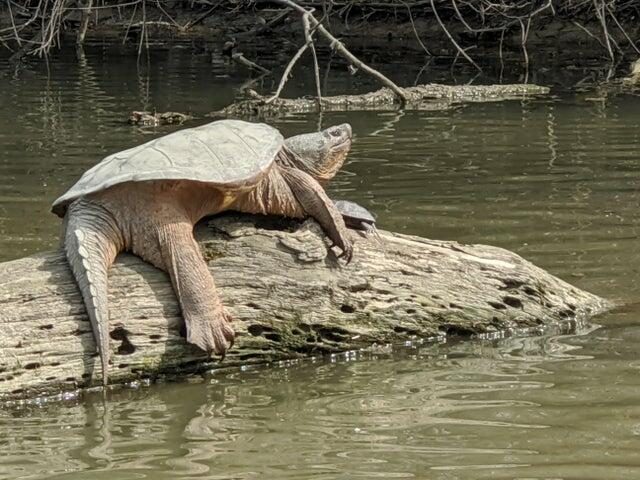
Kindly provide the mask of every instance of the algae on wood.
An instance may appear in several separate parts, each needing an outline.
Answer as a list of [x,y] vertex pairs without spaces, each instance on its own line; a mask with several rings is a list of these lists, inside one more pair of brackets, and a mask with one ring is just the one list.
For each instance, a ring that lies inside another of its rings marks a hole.
[[[608,307],[605,301],[568,284],[506,250],[482,245],[465,245],[381,231],[381,243],[352,231],[355,242],[354,260],[347,267],[328,250],[328,244],[318,225],[310,220],[301,224],[282,218],[225,215],[200,224],[195,231],[217,283],[223,301],[233,317],[238,339],[222,365],[235,365],[334,352],[445,334],[472,334],[532,326],[594,315]],[[52,252],[0,264],[0,400],[61,392],[99,383],[99,359],[82,300],[61,252]],[[182,323],[179,309],[167,275],[135,257],[122,254],[110,272],[110,327],[112,363],[109,374],[112,384],[168,372],[187,372],[219,365],[208,363],[202,352],[186,343],[180,332]]]

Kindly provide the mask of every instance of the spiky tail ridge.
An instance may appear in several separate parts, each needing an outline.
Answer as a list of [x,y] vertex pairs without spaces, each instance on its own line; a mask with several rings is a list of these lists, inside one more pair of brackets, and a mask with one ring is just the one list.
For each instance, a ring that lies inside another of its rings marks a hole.
[[64,248],[67,259],[83,298],[91,324],[101,361],[103,386],[108,385],[108,369],[110,354],[108,328],[108,271],[118,252],[117,227],[113,218],[104,208],[90,201],[81,198],[70,205],[65,219]]

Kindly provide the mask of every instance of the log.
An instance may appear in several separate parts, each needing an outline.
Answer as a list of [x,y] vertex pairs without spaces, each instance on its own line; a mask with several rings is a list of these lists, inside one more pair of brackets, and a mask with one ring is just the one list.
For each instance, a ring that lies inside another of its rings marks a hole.
[[[236,343],[223,362],[208,360],[202,352],[185,342],[180,311],[167,275],[128,253],[120,255],[110,274],[110,329],[112,362],[109,374],[112,384],[163,375],[176,375],[213,368],[302,357],[451,335],[466,336],[589,318],[611,307],[607,301],[574,287],[504,249],[480,245],[469,245],[380,231],[380,240],[351,230],[355,244],[354,259],[348,266],[336,258],[319,226],[312,219],[302,223],[284,218],[228,214],[199,223],[195,232],[218,285],[223,302],[235,319]],[[12,400],[39,395],[52,395],[100,384],[100,364],[85,308],[61,251],[36,255],[0,264],[0,400]]]
[[409,110],[425,110],[444,109],[456,104],[466,102],[484,102],[499,101],[547,95],[550,91],[549,87],[527,84],[483,85],[456,85],[424,84],[411,87],[404,88],[406,102],[402,106],[393,90],[386,87],[363,94],[324,96],[320,106],[315,98],[297,98],[293,99],[264,97],[251,89],[245,92],[249,98],[238,101],[218,111],[212,112],[208,115],[215,117],[277,116],[281,114],[326,111],[347,111],[352,110],[385,111],[402,109]]

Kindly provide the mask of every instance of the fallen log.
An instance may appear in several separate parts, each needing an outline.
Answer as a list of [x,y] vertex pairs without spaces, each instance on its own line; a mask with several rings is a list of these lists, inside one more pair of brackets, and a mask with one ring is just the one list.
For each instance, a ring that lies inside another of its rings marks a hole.
[[280,114],[325,111],[372,110],[383,111],[403,109],[410,110],[429,110],[446,108],[454,104],[466,102],[484,102],[499,101],[544,95],[549,94],[549,87],[527,84],[489,85],[456,85],[424,84],[411,87],[404,88],[406,103],[402,105],[393,91],[386,87],[375,91],[362,94],[327,96],[322,97],[320,105],[316,98],[297,98],[293,99],[265,97],[252,90],[245,91],[249,98],[238,101],[218,111],[212,112],[209,116],[220,117],[254,117],[276,116]]
[[[380,241],[352,231],[356,249],[352,263],[346,266],[333,255],[318,225],[311,220],[301,224],[288,219],[230,214],[198,224],[195,233],[217,282],[223,302],[234,317],[237,340],[224,362],[208,361],[200,350],[184,342],[180,312],[167,275],[133,256],[121,254],[110,273],[111,382],[118,383],[165,374],[178,374],[212,368],[323,354],[410,340],[450,335],[471,335],[587,318],[610,307],[605,300],[570,285],[508,251],[490,246],[460,244],[380,231]],[[50,252],[0,264],[0,400],[16,399],[38,395],[50,395],[100,383],[99,359],[82,300],[61,252]]]

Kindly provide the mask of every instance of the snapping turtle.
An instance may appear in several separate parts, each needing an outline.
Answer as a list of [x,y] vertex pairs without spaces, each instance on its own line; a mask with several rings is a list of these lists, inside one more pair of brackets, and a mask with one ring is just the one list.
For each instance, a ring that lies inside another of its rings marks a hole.
[[346,225],[350,228],[364,231],[368,234],[372,234],[379,237],[375,224],[376,220],[374,216],[364,207],[354,202],[346,200],[338,200],[333,202],[335,206],[342,215]]
[[193,235],[194,224],[204,217],[227,210],[258,214],[276,214],[298,218],[310,216],[317,220],[348,262],[352,255],[352,244],[342,217],[320,184],[332,178],[343,163],[350,148],[352,132],[348,124],[331,127],[321,132],[300,135],[285,140],[277,130],[269,125],[232,120],[221,120],[195,128],[181,130],[119,153],[108,156],[84,174],[73,187],[53,203],[52,211],[65,219],[63,238],[66,256],[81,291],[101,358],[103,385],[108,383],[109,344],[107,292],[108,270],[120,251],[130,251],[169,274],[185,320],[188,341],[209,353],[224,354],[233,343],[234,332],[230,325],[231,317],[226,313],[216,292],[214,282]]

